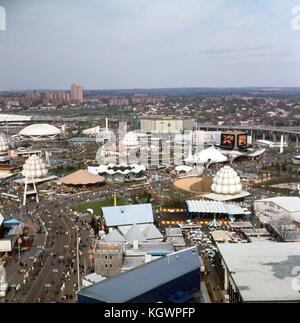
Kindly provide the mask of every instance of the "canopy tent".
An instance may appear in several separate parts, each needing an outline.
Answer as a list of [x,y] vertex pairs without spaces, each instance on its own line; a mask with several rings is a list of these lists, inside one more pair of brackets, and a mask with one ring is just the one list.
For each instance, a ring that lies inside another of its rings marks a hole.
[[217,201],[192,200],[191,200],[187,201],[186,201],[189,213],[196,213],[217,214],[238,215],[248,215],[249,211],[241,207],[237,204],[233,204],[225,203]]
[[58,180],[58,184],[69,185],[77,186],[82,185],[91,185],[100,184],[105,182],[105,180],[103,177],[89,173],[89,172],[84,170],[80,170],[78,171],[73,173]]
[[206,149],[205,149],[198,153],[193,156],[190,155],[185,161],[186,163],[191,164],[189,163],[196,164],[203,164],[203,165],[208,163],[210,164],[219,163],[223,163],[228,161],[228,158],[221,152],[215,148],[214,147],[210,147]]

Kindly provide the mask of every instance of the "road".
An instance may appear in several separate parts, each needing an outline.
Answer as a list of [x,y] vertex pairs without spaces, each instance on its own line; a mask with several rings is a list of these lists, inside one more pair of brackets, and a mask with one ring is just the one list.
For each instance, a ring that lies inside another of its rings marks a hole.
[[257,125],[251,126],[242,126],[224,125],[198,124],[197,127],[199,129],[218,130],[222,130],[222,131],[226,130],[230,130],[251,131],[258,131],[275,133],[288,134],[300,136],[300,129],[298,128],[281,127],[261,126]]
[[[76,239],[77,227],[79,236],[84,245],[88,245],[89,239],[89,234],[88,225],[84,219],[76,217],[70,209],[66,207],[64,199],[52,201],[43,200],[38,206],[33,202],[29,203],[27,213],[24,217],[26,224],[38,221],[42,223],[46,232],[40,233],[35,233],[34,243],[30,251],[22,254],[21,261],[28,270],[28,274],[18,272],[21,268],[17,259],[6,267],[8,283],[15,285],[20,284],[21,288],[17,291],[15,289],[11,289],[6,298],[6,302],[19,303],[52,302],[75,302],[75,294],[74,285],[77,284],[76,243]],[[87,249],[82,247],[83,255],[80,260],[81,275],[83,273],[84,264],[87,263]],[[38,251],[43,249],[44,253],[43,257],[35,262],[31,259]],[[23,282],[25,275],[28,275],[25,285]]]

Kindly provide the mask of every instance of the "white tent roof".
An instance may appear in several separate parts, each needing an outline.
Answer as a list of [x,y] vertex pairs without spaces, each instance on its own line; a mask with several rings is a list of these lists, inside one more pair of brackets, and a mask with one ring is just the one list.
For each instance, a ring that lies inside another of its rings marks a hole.
[[104,239],[106,243],[107,242],[125,242],[125,238],[124,237],[119,231],[120,230],[115,229],[114,230],[110,232],[110,233],[106,235]]
[[135,223],[127,233],[125,236],[125,240],[129,242],[139,241],[142,242],[147,240],[145,236],[139,229]]
[[143,232],[143,233],[147,240],[162,239],[163,239],[163,236],[153,223],[147,226],[147,227]]
[[208,226],[211,228],[220,228],[222,225],[215,219],[211,222],[210,222]]
[[[193,162],[195,163],[204,164],[209,162],[214,163],[222,163],[227,161],[229,159],[214,147],[210,147],[208,148],[203,150],[199,153],[195,154],[193,157]],[[190,157],[188,161],[191,162],[191,161]]]

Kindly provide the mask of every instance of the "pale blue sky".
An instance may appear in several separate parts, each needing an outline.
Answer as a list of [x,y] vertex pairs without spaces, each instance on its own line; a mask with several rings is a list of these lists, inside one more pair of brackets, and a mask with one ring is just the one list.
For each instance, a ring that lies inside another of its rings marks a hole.
[[0,90],[30,89],[34,88],[67,89],[73,81],[80,83],[87,89],[179,87],[275,86],[300,86],[300,33],[291,29],[292,9],[295,5],[300,5],[300,0],[128,0],[0,0],[0,5],[7,9],[7,31],[0,33]]

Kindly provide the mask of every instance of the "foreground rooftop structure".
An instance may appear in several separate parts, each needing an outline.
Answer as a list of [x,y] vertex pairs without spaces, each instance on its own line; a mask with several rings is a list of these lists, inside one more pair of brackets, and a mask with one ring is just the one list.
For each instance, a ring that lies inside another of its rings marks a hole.
[[300,223],[300,197],[282,196],[281,197],[277,197],[266,199],[259,200],[255,201],[254,206],[256,212],[261,222],[267,223],[273,220],[279,219],[285,217],[290,217],[294,222]]
[[161,301],[168,301],[168,299],[178,292],[182,292],[186,294],[190,294],[200,290],[200,273],[201,261],[196,247],[173,253],[158,259],[112,278],[109,278],[99,283],[81,290],[78,294],[78,303],[153,303]]
[[289,302],[300,303],[300,289],[295,282],[298,274],[297,269],[300,263],[300,252],[299,243],[257,242],[259,243],[241,244],[222,244],[218,245],[220,256],[217,266],[217,268],[223,279],[225,289],[229,295],[229,301],[233,303],[276,302],[280,303]]

